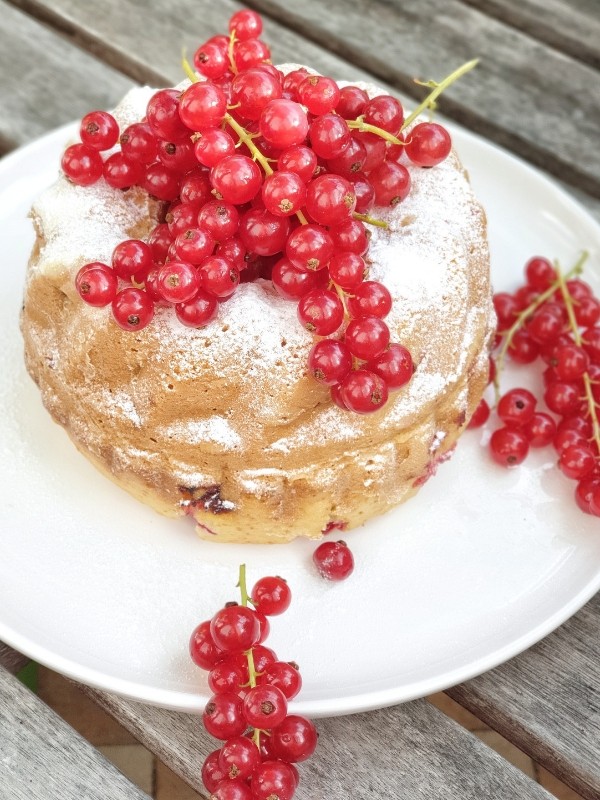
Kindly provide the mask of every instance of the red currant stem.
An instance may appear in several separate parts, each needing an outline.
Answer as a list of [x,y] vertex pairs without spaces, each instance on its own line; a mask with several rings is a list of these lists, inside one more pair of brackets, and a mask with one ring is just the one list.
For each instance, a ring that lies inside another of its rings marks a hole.
[[252,601],[247,591],[246,576],[246,564],[241,564],[239,568],[239,577],[237,587],[240,588],[241,598],[241,602],[242,606],[247,607]]
[[346,120],[348,127],[352,129],[357,129],[362,132],[367,132],[375,134],[388,141],[394,144],[403,146],[405,142],[382,128],[364,122],[364,118],[360,116],[355,120]]
[[[240,588],[241,600],[242,606],[247,607],[251,600],[247,590],[246,575],[246,564],[241,564],[239,568],[239,577],[237,586]],[[247,659],[249,678],[248,686],[253,689],[257,684],[256,680],[257,676],[252,647],[244,653]],[[257,748],[260,748],[260,729],[254,729],[253,734],[253,740]]]
[[405,130],[426,109],[434,107],[435,101],[439,95],[453,83],[475,67],[478,63],[479,59],[474,59],[467,62],[450,74],[439,83],[436,83],[433,89],[421,103],[404,121],[401,128],[401,131]]
[[[505,357],[515,334],[534,311],[554,294],[560,287],[560,278],[555,281],[543,292],[536,297],[525,309],[520,312],[512,326],[506,332],[502,334],[503,340],[496,362],[496,374],[494,379],[495,399],[495,406],[498,402],[500,397],[500,389],[499,378],[504,366]],[[571,278],[572,276],[581,274],[584,263],[589,254],[585,250],[575,265],[564,278],[564,280]]]
[[[555,260],[554,265],[558,276],[558,280],[568,316],[570,326],[575,343],[580,347],[582,346],[582,340],[575,314],[574,307],[574,301],[561,270],[559,263]],[[587,369],[583,376],[585,391],[585,397],[588,406],[590,418],[592,423],[593,438],[600,453],[600,423],[597,410],[598,406],[595,400],[592,389],[592,382]],[[584,252],[578,263],[582,264],[589,253]]]
[[390,227],[386,221],[375,218],[368,215],[357,213],[359,212],[353,212],[352,216],[355,219],[377,227],[388,229]]
[[263,169],[266,175],[271,175],[273,170],[269,163],[267,158],[263,154],[256,146],[253,141],[253,137],[227,112],[224,117],[225,122],[234,130],[240,141],[244,143],[251,153],[255,161],[257,161]]
[[234,75],[238,73],[238,70],[236,66],[233,53],[235,41],[235,30],[231,31],[228,48],[228,56],[230,64],[230,68]]
[[339,298],[342,304],[344,312],[344,319],[349,321],[350,317],[346,303],[346,296],[344,291],[339,285],[332,281],[330,284],[330,288],[333,287]]
[[182,66],[183,70],[190,81],[194,83],[199,81],[199,77],[193,69],[186,56],[186,49],[182,47]]
[[296,215],[301,224],[304,225],[308,224],[308,222],[304,214],[300,211],[299,211],[295,213],[297,214]]

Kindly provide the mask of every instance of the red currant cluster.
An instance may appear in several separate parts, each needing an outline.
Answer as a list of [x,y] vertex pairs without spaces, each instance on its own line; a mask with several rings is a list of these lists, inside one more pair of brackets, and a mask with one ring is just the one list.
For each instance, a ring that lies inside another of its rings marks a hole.
[[[186,64],[192,84],[185,90],[167,89],[156,92],[148,102],[145,118],[120,133],[114,117],[100,110],[87,115],[81,123],[81,143],[67,147],[62,160],[63,173],[74,183],[87,187],[101,178],[118,190],[138,185],[167,205],[165,220],[156,226],[146,242],[131,239],[116,247],[111,266],[97,262],[83,266],[77,277],[77,290],[87,303],[100,307],[111,304],[115,321],[126,330],[138,330],[151,322],[156,304],[172,304],[182,324],[200,328],[216,317],[219,303],[232,295],[240,282],[270,278],[281,296],[297,302],[300,323],[320,338],[310,353],[309,368],[314,378],[331,388],[336,404],[363,414],[384,406],[390,389],[402,387],[414,373],[410,354],[401,344],[390,344],[390,331],[383,319],[391,310],[391,295],[382,283],[368,280],[367,253],[370,238],[363,222],[386,225],[365,215],[375,205],[394,206],[409,194],[411,179],[403,159],[427,168],[439,163],[451,152],[450,135],[436,123],[414,124],[406,141],[402,133],[428,101],[405,121],[401,104],[391,96],[370,97],[356,85],[339,88],[335,80],[299,69],[285,75],[270,63],[270,50],[261,40],[262,20],[253,10],[237,11],[229,21],[230,36],[213,36],[196,51],[193,64],[203,80]],[[113,148],[119,141],[120,147],[104,160],[100,152]],[[444,82],[445,86],[465,71],[465,67]],[[435,83],[436,97],[444,86]]]
[[190,654],[196,664],[209,672],[208,683],[213,695],[208,701],[203,716],[204,726],[211,735],[223,741],[222,747],[207,756],[202,769],[202,779],[213,800],[291,800],[299,781],[299,774],[295,764],[310,757],[317,746],[317,733],[313,724],[302,716],[288,714],[288,701],[299,693],[302,682],[296,663],[278,661],[274,651],[263,644],[270,631],[268,617],[281,614],[289,607],[292,592],[281,577],[265,577],[256,582],[249,597],[246,590],[245,567],[241,565],[239,582],[242,604],[228,603],[208,621],[200,623],[191,635]]
[[[526,283],[513,293],[498,293],[493,298],[498,319],[497,364],[499,373],[506,355],[518,364],[530,364],[540,359],[547,365],[543,373],[545,407],[559,417],[558,421],[546,411],[538,409],[535,394],[524,388],[512,389],[498,399],[496,411],[504,426],[492,433],[490,447],[492,456],[501,465],[510,466],[522,463],[531,447],[540,447],[552,444],[557,451],[559,468],[568,477],[577,481],[575,496],[577,504],[584,512],[600,516],[600,324],[600,302],[589,285],[577,277],[582,271],[583,258],[566,277],[545,258],[534,257],[525,266]],[[483,399],[469,425],[474,428],[484,423],[491,410]]]

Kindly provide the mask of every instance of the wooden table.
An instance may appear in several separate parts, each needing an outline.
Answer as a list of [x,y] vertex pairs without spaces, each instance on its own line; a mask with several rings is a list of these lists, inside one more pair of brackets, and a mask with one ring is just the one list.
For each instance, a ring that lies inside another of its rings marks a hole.
[[[441,112],[529,160],[564,183],[600,219],[600,9],[594,0],[350,0],[292,3],[281,0],[252,0],[252,6],[266,14],[266,37],[273,46],[275,62],[294,58],[334,77],[375,79],[400,94],[418,95],[412,76],[441,77],[469,58],[482,56],[480,67],[467,79],[452,88],[441,100]],[[182,79],[179,60],[182,44],[191,52],[199,42],[223,28],[226,17],[240,6],[230,0],[213,3],[190,0],[81,3],[74,0],[0,0],[0,155],[95,107],[110,108],[133,83],[170,85]],[[318,722],[321,738],[318,756],[306,764],[298,798],[442,798],[468,800],[549,797],[548,793],[422,699],[388,710]],[[449,690],[448,694],[588,799],[600,797],[600,602],[599,596],[554,634],[519,657],[485,675]],[[26,660],[0,644],[0,799],[142,798],[146,797],[10,675]],[[197,790],[201,790],[199,763],[214,745],[193,716],[156,709],[90,689],[88,693]]]

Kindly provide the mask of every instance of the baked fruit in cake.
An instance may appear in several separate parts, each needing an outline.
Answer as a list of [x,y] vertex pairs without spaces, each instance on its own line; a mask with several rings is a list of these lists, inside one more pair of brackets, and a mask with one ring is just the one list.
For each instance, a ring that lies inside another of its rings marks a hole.
[[[327,338],[352,349],[345,375],[333,389],[325,384],[312,348],[324,338],[300,324],[297,305],[304,300],[281,296],[283,280],[267,276],[283,253],[246,257],[233,291],[214,302],[221,277],[212,275],[203,286],[215,291],[207,323],[194,328],[173,300],[189,276],[184,269],[167,285],[162,263],[170,246],[171,264],[182,259],[163,238],[177,229],[179,212],[185,237],[185,216],[176,203],[154,197],[141,185],[117,189],[102,178],[82,187],[63,175],[35,201],[31,214],[38,235],[28,268],[22,323],[27,367],[40,389],[45,406],[85,456],[118,485],[166,516],[193,515],[200,535],[213,541],[282,542],[301,536],[316,538],[333,528],[352,528],[408,499],[450,453],[476,407],[488,380],[488,350],[494,325],[485,216],[455,152],[429,169],[398,156],[411,189],[401,202],[373,206],[367,213],[374,219],[366,253],[367,281],[384,284],[393,302],[385,320],[392,346],[374,358],[356,356],[376,352],[355,324],[357,343],[350,343],[352,322],[365,317],[356,307],[365,282],[340,290],[330,276],[353,282],[328,266],[315,273],[305,268],[307,286],[329,286],[347,314]],[[117,244],[132,239],[147,242],[150,237],[155,263],[150,275],[114,278],[115,286],[151,296],[143,325],[119,323],[119,309],[97,308],[81,300],[82,266],[110,265]],[[145,118],[154,90],[134,89],[113,113],[121,131]],[[377,410],[367,414],[353,412],[347,375],[359,384],[362,374],[375,375],[375,389],[365,395]],[[401,352],[411,369],[388,391],[376,368]],[[344,241],[339,224],[318,223],[333,234],[338,256]],[[261,202],[241,206],[242,226],[250,211],[265,212]],[[372,98],[383,93],[374,86],[357,85]],[[236,246],[253,240],[237,231]],[[161,273],[164,293],[175,287],[170,303],[161,294]],[[363,223],[345,228],[364,236]],[[192,265],[196,273],[208,272],[203,265]],[[351,221],[354,202],[345,215]]]

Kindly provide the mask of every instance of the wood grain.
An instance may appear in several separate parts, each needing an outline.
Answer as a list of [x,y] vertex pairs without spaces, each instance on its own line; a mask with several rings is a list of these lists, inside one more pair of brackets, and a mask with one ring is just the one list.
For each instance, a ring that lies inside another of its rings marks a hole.
[[4,800],[108,800],[148,800],[148,796],[135,787],[101,755],[15,678],[0,667],[0,797]]
[[112,107],[132,84],[131,80],[87,54],[61,36],[14,8],[4,0],[0,0],[0,99],[2,106],[0,117],[0,155],[52,129],[86,113],[94,107],[105,108]]
[[498,668],[447,692],[453,698],[511,741],[554,774],[589,800],[600,799],[600,665],[598,654],[600,631],[600,594],[596,596],[585,608],[550,636],[513,660]]
[[7,645],[0,641],[0,667],[3,667],[12,674],[17,674],[29,661],[29,659],[11,648]]
[[526,33],[530,36],[596,68],[600,68],[600,12],[597,0],[531,0],[521,0],[517,3],[512,0],[461,0],[495,18]]
[[[313,758],[299,766],[302,778],[295,800],[349,800],[373,800],[377,798],[439,798],[445,800],[548,800],[550,794],[424,700],[420,700],[393,708],[370,713],[318,721],[319,747]],[[190,785],[202,793],[199,764],[219,744],[205,733],[198,716],[157,709],[92,689],[81,687]]]

